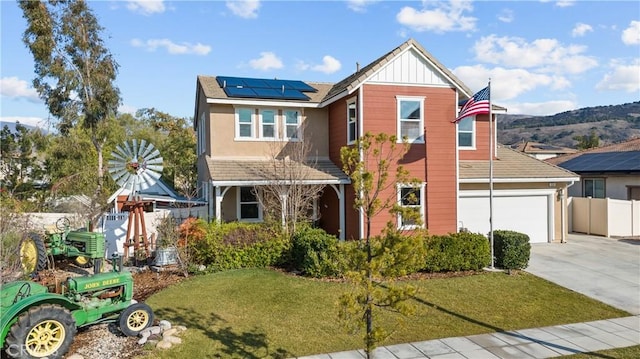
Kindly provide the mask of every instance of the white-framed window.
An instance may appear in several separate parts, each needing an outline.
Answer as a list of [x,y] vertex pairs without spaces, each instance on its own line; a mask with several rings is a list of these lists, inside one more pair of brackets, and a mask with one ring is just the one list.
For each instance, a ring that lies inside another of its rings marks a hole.
[[206,136],[205,117],[205,113],[203,112],[200,117],[198,124],[197,131],[197,138],[198,154],[201,154],[205,152],[206,144],[205,145]]
[[458,144],[459,148],[464,149],[475,149],[475,126],[476,122],[475,120],[475,116],[469,116],[471,117],[466,117],[459,121],[457,125],[458,137]]
[[420,142],[424,142],[424,97],[397,96],[397,131],[398,141],[402,141],[405,136],[410,143]]
[[356,102],[352,101],[347,104],[347,143],[350,144],[354,143],[358,137],[358,128],[357,111]]
[[243,221],[262,221],[262,209],[259,203],[254,187],[237,187],[237,216],[238,220]]
[[301,117],[300,111],[296,110],[288,109],[283,110],[284,126],[284,134],[286,139],[293,140],[299,140],[300,135],[299,131],[300,127]]
[[236,122],[236,139],[250,139],[255,137],[254,132],[254,118],[255,110],[252,108],[237,108],[235,116]]
[[584,178],[583,181],[583,189],[584,197],[601,198],[605,198],[606,195],[605,190],[605,178]]
[[414,229],[423,227],[424,217],[424,200],[423,195],[424,189],[424,184],[420,184],[416,185],[398,185],[398,205],[403,208],[412,208],[419,214],[420,222],[416,221],[415,217],[409,216],[403,216],[401,212],[398,216],[398,220],[397,224],[399,229]]
[[278,137],[277,126],[277,110],[271,109],[262,109],[260,112],[260,138],[274,139]]

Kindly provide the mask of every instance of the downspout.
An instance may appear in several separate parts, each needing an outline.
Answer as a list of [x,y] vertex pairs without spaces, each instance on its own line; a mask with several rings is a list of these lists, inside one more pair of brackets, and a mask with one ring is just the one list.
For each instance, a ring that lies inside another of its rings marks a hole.
[[[359,119],[358,123],[359,129],[358,127],[359,134],[358,132],[358,137],[362,137],[364,134],[364,127],[363,123],[364,119],[363,111],[364,113],[363,98],[363,85],[361,85],[358,90],[358,115]],[[364,236],[364,212],[362,208],[360,208],[359,215],[359,239],[362,239]],[[360,162],[364,158],[363,151],[360,147]],[[362,198],[362,190],[360,190],[360,198]]]

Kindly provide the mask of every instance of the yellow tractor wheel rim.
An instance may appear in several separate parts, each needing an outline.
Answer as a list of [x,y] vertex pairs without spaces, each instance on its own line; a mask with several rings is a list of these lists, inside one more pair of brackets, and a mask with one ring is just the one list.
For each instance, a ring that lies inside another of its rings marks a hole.
[[147,312],[143,310],[137,310],[132,312],[127,319],[127,326],[130,330],[135,331],[139,331],[145,328],[149,321],[149,316]]
[[36,326],[31,329],[26,338],[25,346],[28,353],[34,357],[47,357],[55,354],[62,345],[66,337],[65,329],[61,323],[55,320],[47,320],[37,324]]
[[31,273],[35,271],[37,264],[38,252],[35,243],[32,239],[27,239],[22,242],[20,249],[20,259],[23,270],[27,273]]
[[90,260],[86,257],[82,256],[78,256],[77,258],[76,256],[76,263],[80,265],[86,265],[89,261]]

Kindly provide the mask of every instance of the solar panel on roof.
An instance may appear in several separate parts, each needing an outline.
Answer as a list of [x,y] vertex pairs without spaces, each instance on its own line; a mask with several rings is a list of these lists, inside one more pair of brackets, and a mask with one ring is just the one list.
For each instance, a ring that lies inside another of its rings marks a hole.
[[238,97],[253,98],[257,97],[257,96],[253,89],[244,87],[230,87],[228,86],[224,88],[225,93],[230,97]]
[[307,100],[311,99],[309,97],[298,90],[289,89],[285,89],[284,91],[283,98],[288,99],[303,100]]
[[572,159],[560,164],[561,167],[576,172],[603,172],[640,171],[640,151],[629,151],[627,152],[616,152],[594,153],[588,153]]
[[309,100],[310,98],[302,92],[317,92],[317,90],[302,81],[292,80],[266,79],[219,76],[215,79],[221,88],[223,88],[228,97],[281,99],[294,100]]

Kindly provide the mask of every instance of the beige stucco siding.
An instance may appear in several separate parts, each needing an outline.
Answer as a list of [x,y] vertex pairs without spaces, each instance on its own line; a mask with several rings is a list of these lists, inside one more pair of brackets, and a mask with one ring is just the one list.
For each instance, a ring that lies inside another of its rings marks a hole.
[[[211,156],[216,158],[225,157],[271,157],[279,152],[288,142],[268,139],[252,138],[236,138],[236,108],[231,105],[210,104],[210,116],[213,130],[208,131],[211,149]],[[310,154],[328,158],[328,131],[327,114],[325,109],[303,109],[292,107],[290,108],[269,108],[277,110],[278,115],[276,125],[280,138],[284,137],[284,121],[282,115],[283,110],[289,109],[301,111],[301,126],[304,130],[303,137],[312,139]],[[259,110],[268,107],[242,107],[254,109],[253,134],[258,137],[260,124],[258,120]]]

